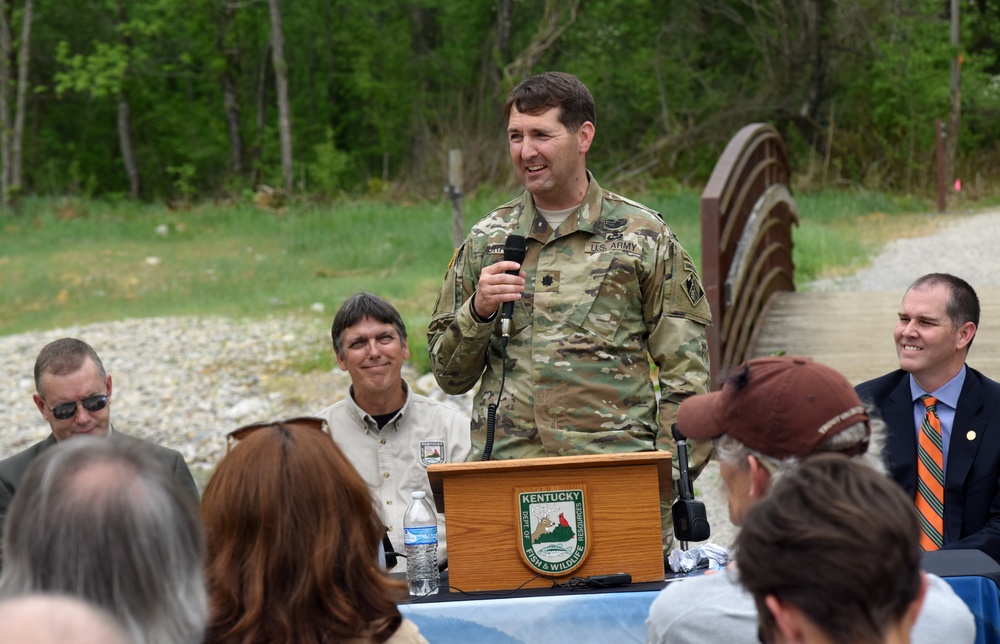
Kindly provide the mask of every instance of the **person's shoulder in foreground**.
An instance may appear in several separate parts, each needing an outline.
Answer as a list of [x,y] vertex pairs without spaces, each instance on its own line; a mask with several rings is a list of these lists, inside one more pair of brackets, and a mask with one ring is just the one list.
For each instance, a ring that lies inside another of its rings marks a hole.
[[9,497],[16,490],[28,467],[37,457],[47,449],[56,444],[55,437],[51,435],[23,450],[0,461],[0,497],[6,493]]
[[112,440],[119,440],[129,442],[139,442],[145,445],[150,451],[174,476],[181,484],[183,488],[196,502],[201,498],[197,485],[183,456],[179,451],[153,442],[120,432],[116,431],[111,434]]
[[658,644],[699,644],[712,641],[737,642],[751,642],[756,633],[757,612],[752,599],[739,584],[736,574],[725,571],[672,581],[657,596],[651,605],[646,624],[648,642]]
[[0,601],[0,642],[27,644],[136,644],[113,619],[111,615],[77,598],[54,594],[28,594]]
[[[707,642],[754,642],[757,634],[757,611],[752,596],[740,585],[737,570],[729,570],[672,581],[653,600],[646,623],[648,644],[703,644]],[[976,641],[976,622],[967,605],[946,581],[935,575],[927,574],[929,584],[924,605],[911,632],[911,644],[971,644]]]

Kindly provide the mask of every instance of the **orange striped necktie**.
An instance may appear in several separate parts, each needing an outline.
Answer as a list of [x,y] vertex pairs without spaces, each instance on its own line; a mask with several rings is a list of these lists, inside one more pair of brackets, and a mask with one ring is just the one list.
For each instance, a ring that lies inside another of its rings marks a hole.
[[936,407],[937,399],[929,395],[924,395],[919,399],[927,409],[920,428],[918,443],[918,459],[917,464],[918,482],[915,502],[922,530],[920,544],[924,551],[937,550],[943,546],[943,513],[944,497],[943,458],[941,426]]

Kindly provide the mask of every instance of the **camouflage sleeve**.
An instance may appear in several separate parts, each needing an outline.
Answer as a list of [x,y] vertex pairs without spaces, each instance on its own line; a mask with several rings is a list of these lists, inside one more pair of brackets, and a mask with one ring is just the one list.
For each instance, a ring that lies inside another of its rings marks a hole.
[[[675,453],[676,447],[671,434],[671,426],[676,421],[678,404],[689,396],[707,392],[710,386],[708,350],[706,328],[711,322],[711,316],[704,290],[696,268],[690,257],[671,233],[666,231],[662,249],[658,256],[658,262],[661,266],[654,270],[651,278],[660,280],[657,285],[650,284],[649,294],[644,301],[646,317],[650,324],[649,353],[657,366],[660,391],[658,418],[657,448]],[[690,445],[690,471],[692,478],[696,477],[707,462],[711,452],[711,441],[701,443],[692,441]]]
[[472,266],[467,255],[467,245],[463,245],[456,253],[447,271],[435,305],[427,335],[430,364],[439,386],[448,394],[460,394],[468,391],[476,385],[485,368],[490,337],[494,328],[493,320],[481,322],[472,310],[472,300],[478,280],[478,268]]

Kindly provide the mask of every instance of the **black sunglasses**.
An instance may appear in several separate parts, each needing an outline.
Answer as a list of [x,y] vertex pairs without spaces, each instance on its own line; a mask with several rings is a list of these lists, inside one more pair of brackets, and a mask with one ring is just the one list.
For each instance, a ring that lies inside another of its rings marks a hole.
[[332,438],[328,425],[325,419],[313,417],[298,417],[290,419],[272,422],[264,422],[256,423],[244,426],[232,431],[227,434],[227,455],[235,443],[241,440],[255,431],[260,429],[274,427],[285,428],[298,426],[302,426],[325,433]]
[[[49,410],[55,418],[59,420],[65,420],[71,418],[76,414],[77,401],[59,404]],[[96,412],[105,408],[108,401],[108,395],[95,395],[79,401],[87,412]]]

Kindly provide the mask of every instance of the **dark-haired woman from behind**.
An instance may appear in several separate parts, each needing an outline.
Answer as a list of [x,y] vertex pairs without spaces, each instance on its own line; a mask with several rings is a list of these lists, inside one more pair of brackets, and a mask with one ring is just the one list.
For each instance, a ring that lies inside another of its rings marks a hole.
[[230,433],[228,452],[204,491],[201,508],[206,534],[208,557],[206,569],[211,615],[206,643],[276,644],[351,643],[428,644],[414,624],[400,615],[395,601],[406,596],[405,583],[391,579],[377,562],[382,528],[365,483],[332,440],[323,421],[312,417],[249,425]]

